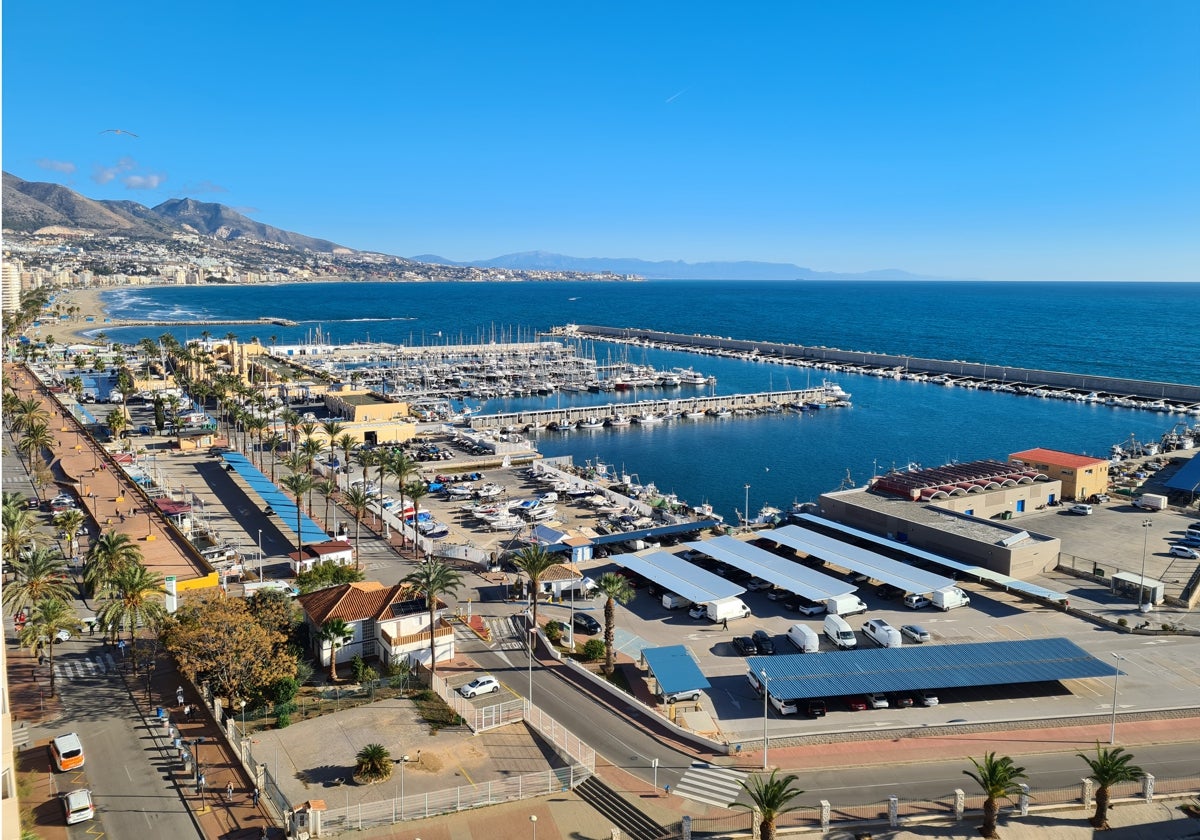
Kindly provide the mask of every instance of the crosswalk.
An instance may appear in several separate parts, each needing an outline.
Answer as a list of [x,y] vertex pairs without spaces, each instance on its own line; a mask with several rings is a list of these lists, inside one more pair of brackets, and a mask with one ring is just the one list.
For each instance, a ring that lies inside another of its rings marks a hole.
[[89,656],[72,656],[56,658],[54,668],[56,679],[66,681],[91,678],[116,674],[119,670],[117,662],[111,654],[102,653]]
[[671,792],[683,797],[719,807],[726,808],[737,799],[742,790],[741,783],[748,777],[747,773],[698,761],[694,761]]
[[508,616],[504,617],[488,617],[484,619],[490,632],[493,649],[504,650],[524,650],[526,646],[523,620],[516,616]]

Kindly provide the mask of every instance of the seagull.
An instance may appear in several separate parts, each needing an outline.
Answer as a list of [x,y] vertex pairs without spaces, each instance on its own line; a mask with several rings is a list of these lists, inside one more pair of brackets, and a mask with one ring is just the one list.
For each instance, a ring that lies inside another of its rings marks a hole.
[[140,136],[130,131],[119,129],[106,129],[99,132],[99,134],[110,133],[120,134],[124,134],[136,138]]

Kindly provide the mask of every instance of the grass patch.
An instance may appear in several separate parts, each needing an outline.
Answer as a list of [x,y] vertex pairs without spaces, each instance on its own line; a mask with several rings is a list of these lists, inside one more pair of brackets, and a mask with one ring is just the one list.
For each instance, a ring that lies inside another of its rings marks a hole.
[[426,689],[413,694],[412,699],[421,718],[430,725],[432,732],[442,728],[463,725],[463,719],[432,690]]

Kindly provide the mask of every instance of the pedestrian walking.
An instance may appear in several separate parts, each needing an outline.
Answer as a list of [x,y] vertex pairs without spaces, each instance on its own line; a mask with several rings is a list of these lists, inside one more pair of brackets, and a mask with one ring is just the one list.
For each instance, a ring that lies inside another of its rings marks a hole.
[[41,666],[45,664],[45,657],[44,653],[39,652],[38,657],[38,665]]
[[124,639],[119,639],[117,645],[118,650],[122,659],[124,659],[125,650],[126,644]]
[[231,780],[227,785],[226,792],[227,797],[227,801],[231,803],[233,802],[234,786]]
[[251,799],[253,807],[257,807],[259,801],[260,795],[260,789],[256,786],[252,792]]
[[269,835],[267,827],[263,826],[260,832],[260,840],[268,840]]
[[727,631],[728,627],[728,621],[727,617],[726,617],[722,619],[722,629]]
[[177,702],[176,705],[183,706],[185,701],[184,694],[183,686],[178,686],[176,692],[176,698]]
[[186,710],[185,715],[189,723],[194,720],[195,709],[193,706],[189,705]]

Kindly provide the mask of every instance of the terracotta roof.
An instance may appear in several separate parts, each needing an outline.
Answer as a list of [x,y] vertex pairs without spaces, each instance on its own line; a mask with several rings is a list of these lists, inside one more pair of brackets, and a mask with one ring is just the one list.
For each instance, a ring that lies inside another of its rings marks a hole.
[[1009,461],[1020,461],[1026,463],[1039,463],[1070,468],[1077,468],[1104,463],[1108,463],[1106,459],[1074,454],[1045,448],[1036,448],[1029,450],[1012,454]]
[[563,580],[573,580],[581,578],[582,574],[577,570],[562,564],[555,564],[547,569],[540,578],[544,582],[549,582]]
[[292,551],[287,555],[294,560],[318,558],[328,555],[352,551],[350,543],[334,540],[329,542],[307,545],[303,546],[302,553]]
[[412,588],[404,583],[388,587],[376,581],[368,581],[334,586],[303,595],[297,599],[308,616],[315,624],[322,624],[334,618],[350,622],[371,618],[381,618],[394,602],[409,600],[414,596]]

